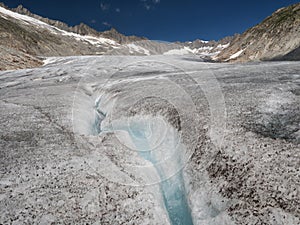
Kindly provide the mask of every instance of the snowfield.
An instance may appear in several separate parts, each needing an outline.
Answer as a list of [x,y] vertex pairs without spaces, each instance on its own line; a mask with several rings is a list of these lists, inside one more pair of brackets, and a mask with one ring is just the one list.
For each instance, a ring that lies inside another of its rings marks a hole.
[[[175,55],[153,56],[97,56],[48,58],[42,68],[0,72],[0,112],[1,116],[0,145],[0,224],[186,224],[300,224],[299,166],[300,162],[300,67],[298,62],[284,62],[237,64],[213,64],[201,62],[193,55],[180,55],[181,49]],[[145,51],[132,45],[136,51]]]

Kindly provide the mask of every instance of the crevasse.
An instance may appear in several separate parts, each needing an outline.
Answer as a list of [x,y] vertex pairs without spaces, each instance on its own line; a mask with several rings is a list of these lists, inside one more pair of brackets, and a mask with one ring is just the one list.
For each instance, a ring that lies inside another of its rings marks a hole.
[[[132,148],[144,159],[151,162],[157,173],[159,178],[156,183],[159,184],[164,205],[169,217],[170,223],[173,225],[192,225],[193,223],[191,212],[187,199],[182,170],[182,159],[184,151],[183,145],[180,142],[180,138],[177,131],[161,117],[145,116],[136,116],[129,118],[118,119],[105,123],[107,112],[101,108],[100,100],[98,100],[95,107],[96,113],[95,123],[94,127],[95,131],[99,133],[104,132],[125,131],[131,139]],[[124,139],[125,145],[128,140]]]

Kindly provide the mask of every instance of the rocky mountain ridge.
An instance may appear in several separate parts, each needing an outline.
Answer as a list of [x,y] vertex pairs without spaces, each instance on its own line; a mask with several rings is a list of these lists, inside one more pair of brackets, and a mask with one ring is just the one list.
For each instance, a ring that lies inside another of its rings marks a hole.
[[[20,5],[17,7],[12,9],[14,12],[32,17],[63,30],[70,32],[76,33],[82,35],[90,35],[96,37],[102,37],[114,40],[120,44],[126,44],[134,42],[142,42],[149,39],[145,37],[130,36],[126,36],[118,32],[115,28],[110,28],[112,29],[106,31],[100,32],[83,23],[81,23],[72,27],[68,26],[67,24],[63,22],[42,17],[38,15],[32,13],[22,5]],[[211,41],[205,41],[198,39],[194,41],[190,42],[175,42],[175,44],[181,46],[188,47],[196,52],[203,52],[203,48],[207,53],[211,52],[215,52],[224,48],[220,47],[227,44],[236,36],[230,36],[222,39],[218,41],[213,40]],[[200,49],[197,51],[194,49]]]
[[287,7],[279,9],[270,16],[268,17],[259,24],[249,29],[242,34],[234,38],[229,46],[216,57],[214,58],[219,61],[241,62],[263,60],[300,60],[300,3],[298,3]]
[[144,37],[130,36],[126,36],[118,32],[116,29],[112,28],[110,30],[102,32],[99,32],[94,29],[83,23],[81,23],[72,27],[69,26],[65,23],[60,21],[42,17],[42,16],[37,15],[32,13],[22,5],[20,5],[16,8],[12,9],[12,11],[13,11],[20,14],[29,16],[33,18],[37,19],[50,25],[66,31],[76,33],[82,35],[88,35],[96,37],[102,37],[111,39],[119,43],[120,44],[135,42],[143,40],[144,40],[148,39]]

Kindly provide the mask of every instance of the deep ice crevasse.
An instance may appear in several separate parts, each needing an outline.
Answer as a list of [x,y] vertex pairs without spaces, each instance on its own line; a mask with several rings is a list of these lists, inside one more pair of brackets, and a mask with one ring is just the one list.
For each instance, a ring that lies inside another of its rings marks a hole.
[[[96,100],[95,111],[96,111],[95,126],[96,132],[106,132],[125,131],[129,136],[131,140],[126,140],[125,136],[118,137],[130,148],[134,148],[142,158],[152,163],[160,179],[159,183],[162,197],[164,202],[164,207],[168,213],[171,224],[186,225],[193,224],[191,213],[187,199],[183,176],[181,171],[182,165],[181,155],[184,151],[183,146],[180,142],[178,132],[161,118],[149,116],[137,116],[129,118],[123,118],[105,123],[106,116],[110,113],[101,108],[101,97]],[[133,147],[129,145],[133,143]]]

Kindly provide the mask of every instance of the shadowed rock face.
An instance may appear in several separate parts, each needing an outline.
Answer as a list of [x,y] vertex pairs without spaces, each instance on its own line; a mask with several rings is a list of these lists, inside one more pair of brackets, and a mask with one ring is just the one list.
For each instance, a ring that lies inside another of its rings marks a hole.
[[273,59],[275,60],[286,60],[295,61],[299,61],[300,59],[300,47],[297,48],[289,53],[281,57],[277,57]]
[[[297,3],[288,7],[280,9],[275,12],[261,23],[248,30],[241,35],[236,37],[231,43],[232,44],[218,55],[217,59],[221,61],[237,61],[241,62],[245,61],[262,60],[282,59],[287,60],[299,60],[299,50],[293,53],[300,45],[300,3]],[[236,57],[232,57],[238,52],[240,52]]]

